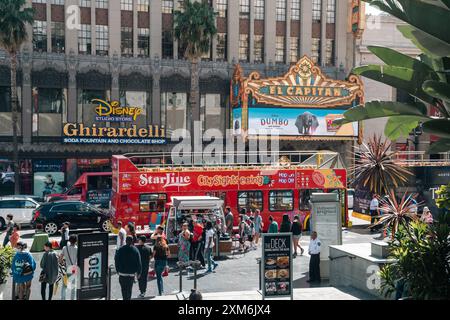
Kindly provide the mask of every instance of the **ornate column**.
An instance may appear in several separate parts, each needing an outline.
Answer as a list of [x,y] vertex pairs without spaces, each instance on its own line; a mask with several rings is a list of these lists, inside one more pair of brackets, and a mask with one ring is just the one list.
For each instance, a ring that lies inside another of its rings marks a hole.
[[77,71],[77,56],[76,58],[75,53],[72,49],[67,57],[66,55],[66,64],[68,72],[68,93],[67,100],[68,98],[67,105],[67,122],[77,122],[77,83],[76,79]]
[[22,101],[21,106],[22,110],[21,123],[21,128],[20,128],[22,132],[23,144],[27,144],[31,143],[32,139],[32,117],[33,112],[32,99],[32,83],[31,79],[32,65],[32,55],[27,47],[23,47],[21,63],[22,67]]
[[165,125],[165,123],[161,123],[161,90],[160,86],[161,70],[161,63],[158,55],[156,55],[153,61],[152,68],[152,77],[153,75],[152,84],[152,123],[155,125]]

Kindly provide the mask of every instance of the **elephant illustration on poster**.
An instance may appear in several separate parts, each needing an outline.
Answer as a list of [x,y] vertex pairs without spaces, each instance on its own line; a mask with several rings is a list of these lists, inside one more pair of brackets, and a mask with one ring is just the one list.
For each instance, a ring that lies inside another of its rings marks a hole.
[[309,112],[304,112],[304,113],[298,116],[295,124],[298,129],[299,133],[299,134],[306,135],[312,135],[316,131],[319,126],[319,124],[318,120],[316,116]]

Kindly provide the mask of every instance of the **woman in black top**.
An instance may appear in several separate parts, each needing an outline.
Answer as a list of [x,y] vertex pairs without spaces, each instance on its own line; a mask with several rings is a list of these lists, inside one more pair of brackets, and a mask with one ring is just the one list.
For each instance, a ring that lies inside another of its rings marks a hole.
[[299,247],[301,251],[301,254],[299,255],[303,255],[304,250],[301,246],[299,242],[300,239],[302,234],[302,226],[300,222],[300,220],[298,216],[295,216],[291,227],[291,231],[293,235],[294,259],[297,255],[297,247]]
[[283,217],[280,228],[279,232],[282,233],[292,232],[291,231],[291,223],[288,215],[286,213]]

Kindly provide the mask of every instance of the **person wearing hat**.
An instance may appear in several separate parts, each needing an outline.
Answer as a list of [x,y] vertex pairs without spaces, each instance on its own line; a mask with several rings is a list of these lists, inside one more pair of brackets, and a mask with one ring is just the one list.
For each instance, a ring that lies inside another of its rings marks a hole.
[[34,276],[34,272],[36,268],[36,263],[33,257],[29,252],[25,251],[27,247],[26,243],[19,241],[16,245],[17,251],[13,258],[11,268],[13,280],[16,285],[16,300],[29,300],[31,292],[31,288],[32,280]]
[[433,216],[431,212],[428,207],[425,206],[423,210],[423,212],[420,219],[423,222],[429,224],[433,224]]
[[41,283],[41,292],[42,300],[46,300],[46,289],[48,284],[49,289],[49,293],[48,300],[52,300],[53,294],[54,285],[58,277],[59,267],[59,262],[57,254],[53,250],[51,242],[47,242],[44,246],[45,252],[41,260],[40,265],[41,269],[42,269],[39,280]]
[[146,243],[147,238],[144,234],[138,238],[138,243],[136,246],[140,254],[141,262],[141,267],[142,271],[138,279],[139,290],[140,290],[139,298],[144,298],[147,288],[147,284],[149,269],[150,261],[152,257],[152,251],[150,247]]

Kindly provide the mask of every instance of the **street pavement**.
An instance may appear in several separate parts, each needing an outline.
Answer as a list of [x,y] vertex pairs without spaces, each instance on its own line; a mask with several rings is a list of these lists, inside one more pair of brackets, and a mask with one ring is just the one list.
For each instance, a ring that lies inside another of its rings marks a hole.
[[[218,260],[219,266],[214,273],[206,274],[201,269],[197,276],[197,288],[203,293],[213,293],[217,294],[221,292],[226,293],[231,291],[236,292],[256,292],[259,287],[259,271],[257,262],[257,258],[261,257],[261,244],[257,250],[246,252],[248,253],[237,253],[221,260]],[[312,286],[306,282],[308,278],[309,257],[307,253],[307,249],[309,242],[309,236],[306,235],[301,238],[301,245],[305,248],[305,252],[303,256],[299,256],[295,259],[293,268],[294,272],[293,288],[311,288]],[[375,233],[371,234],[365,225],[354,225],[351,230],[343,229],[343,243],[366,243],[379,238],[380,234]],[[168,277],[164,278],[165,295],[176,295],[179,291],[179,273],[176,269],[175,260],[170,263],[171,271]],[[31,299],[36,300],[40,300],[40,284],[38,281],[38,276],[40,272],[39,263],[43,253],[32,253],[38,265],[32,285],[32,290]],[[114,300],[121,299],[121,293],[117,275],[113,274],[112,279],[111,298]],[[148,289],[145,299],[154,299],[157,293],[156,280],[150,279],[148,283]],[[192,275],[183,274],[183,291],[190,291],[194,285],[194,280]],[[23,230],[21,233],[22,239],[26,241],[31,246],[33,230]],[[114,263],[114,255],[115,247],[111,240],[109,248],[109,259],[110,265]],[[370,297],[354,289],[350,295],[365,299],[369,299]],[[5,299],[11,299],[11,281],[9,281],[5,292]],[[133,286],[133,298],[137,298],[139,293],[137,283]],[[323,282],[319,287],[329,287],[328,282]],[[60,297],[59,289],[54,298],[59,301]],[[0,241],[4,238],[2,234]]]

